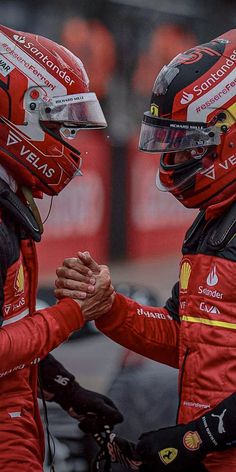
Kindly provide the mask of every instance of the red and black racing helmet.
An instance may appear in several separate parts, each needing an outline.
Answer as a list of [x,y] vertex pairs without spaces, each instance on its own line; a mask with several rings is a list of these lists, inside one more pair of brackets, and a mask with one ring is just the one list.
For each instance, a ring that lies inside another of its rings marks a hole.
[[197,46],[175,57],[168,65],[163,67],[154,84],[150,108],[144,115],[140,134],[139,149],[151,153],[161,153],[160,162],[157,178],[157,186],[161,190],[170,192],[187,207],[196,208],[207,207],[219,198],[219,194],[234,185],[236,180],[236,102],[235,98],[236,84],[236,30],[232,30],[207,43]]

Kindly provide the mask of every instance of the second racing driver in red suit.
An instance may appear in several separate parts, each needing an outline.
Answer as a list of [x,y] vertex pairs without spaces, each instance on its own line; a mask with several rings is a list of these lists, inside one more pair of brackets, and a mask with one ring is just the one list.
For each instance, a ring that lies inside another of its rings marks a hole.
[[[154,85],[149,110],[144,115],[140,136],[139,148],[144,152],[161,154],[156,182],[159,190],[169,192],[187,208],[199,208],[200,212],[186,235],[183,244],[179,280],[173,288],[172,295],[161,309],[141,305],[117,292],[111,310],[96,320],[97,327],[109,337],[126,347],[152,359],[179,369],[179,404],[177,425],[172,427],[142,434],[137,443],[136,452],[143,463],[150,465],[151,470],[178,472],[205,469],[210,472],[221,472],[236,471],[236,283],[236,77],[235,73],[236,55],[236,30],[232,30],[207,43],[195,47],[174,58],[158,75]],[[83,263],[99,274],[99,267],[86,252],[80,256],[81,262],[72,258],[64,261],[64,266],[58,273],[56,294],[59,298],[65,295],[73,297],[73,289],[81,286],[77,275]],[[69,291],[69,273],[72,279],[71,267],[73,271],[74,283]],[[65,291],[64,281],[67,276],[67,287]]]

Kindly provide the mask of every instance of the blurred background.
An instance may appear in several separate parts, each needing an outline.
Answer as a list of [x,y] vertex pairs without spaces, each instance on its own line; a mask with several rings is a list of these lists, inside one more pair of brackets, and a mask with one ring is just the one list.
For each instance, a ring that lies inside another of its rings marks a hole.
[[[154,185],[158,158],[137,151],[138,138],[143,112],[148,109],[152,86],[159,70],[177,54],[199,43],[205,42],[230,29],[235,27],[236,13],[235,0],[138,0],[33,0],[0,0],[1,23],[13,28],[40,34],[61,43],[81,58],[90,78],[90,89],[96,93],[101,102],[109,127],[104,131],[82,131],[78,136],[83,159],[83,177],[77,177],[56,199],[44,198],[39,204],[43,219],[47,219],[43,239],[38,248],[40,268],[38,307],[54,303],[53,288],[56,268],[65,257],[75,255],[78,250],[89,250],[98,262],[109,263],[113,280],[119,290],[145,304],[158,306],[166,300],[177,277],[182,237],[197,212],[184,209],[172,196],[158,192]],[[54,353],[85,387],[110,394],[125,414],[125,422],[117,429],[120,434],[135,440],[143,430],[154,429],[174,422],[177,403],[177,372],[132,354],[108,340],[90,324],[74,335],[70,341],[57,349]],[[76,423],[49,404],[50,425],[56,442],[57,471],[87,471],[94,446],[89,439],[80,434]],[[46,456],[45,470],[50,470]]]

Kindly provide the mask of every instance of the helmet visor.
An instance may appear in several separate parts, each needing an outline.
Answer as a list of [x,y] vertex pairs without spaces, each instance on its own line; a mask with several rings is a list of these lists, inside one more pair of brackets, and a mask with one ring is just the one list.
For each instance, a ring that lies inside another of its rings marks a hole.
[[64,96],[54,98],[47,103],[44,102],[39,104],[39,119],[42,121],[62,123],[66,126],[77,128],[106,128],[107,123],[100,105],[95,93],[90,92]]
[[155,117],[149,112],[145,112],[140,132],[139,147],[140,150],[150,152],[174,152],[194,148],[201,146],[201,147],[216,145],[220,144],[220,129],[213,126],[207,127],[205,123],[175,121],[162,118]]

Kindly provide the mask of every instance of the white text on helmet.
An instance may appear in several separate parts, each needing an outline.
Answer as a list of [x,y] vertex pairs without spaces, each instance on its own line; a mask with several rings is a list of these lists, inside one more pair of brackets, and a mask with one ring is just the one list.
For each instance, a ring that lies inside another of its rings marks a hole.
[[69,75],[67,75],[65,69],[64,71],[51,61],[47,55],[45,55],[30,42],[29,42],[25,44],[24,43],[24,48],[29,49],[32,54],[33,54],[51,69],[59,75],[59,77],[63,79],[67,84],[72,85],[74,82]]
[[226,171],[232,166],[236,166],[236,155],[234,154],[228,158],[228,159],[223,162],[216,163],[216,162],[206,170],[201,171],[201,174],[210,179],[215,180],[216,180],[216,173],[218,172],[219,168],[224,170]]
[[236,50],[233,51],[234,54],[230,54],[230,58],[227,58],[225,64],[224,64],[214,73],[212,73],[208,79],[200,84],[193,87],[193,91],[196,92],[196,95],[199,96],[204,92],[216,82],[220,80],[227,72],[230,69],[235,66],[236,58]]
[[5,78],[13,69],[14,71],[14,66],[4,57],[3,59],[1,56],[0,61],[0,74],[4,76]]
[[44,174],[47,178],[51,178],[54,173],[55,173],[55,169],[51,168],[48,167],[48,164],[41,164],[41,160],[40,159],[36,154],[32,152],[23,145],[22,146],[20,153],[21,156],[24,156],[27,161],[32,164],[32,166],[36,168]]
[[96,94],[92,92],[87,92],[89,93],[84,93],[69,95],[60,97],[56,97],[51,100],[51,103],[55,106],[66,104],[77,103],[92,101],[97,101],[97,99]]
[[[51,168],[49,168],[48,164],[41,164],[41,159],[33,152],[26,148],[27,147],[23,144],[22,144],[20,152],[20,156],[21,156],[34,167],[41,171],[43,175],[50,179],[53,175],[55,173],[55,169]],[[19,136],[14,134],[10,131],[7,139],[6,146],[12,146],[19,145],[21,142],[21,138],[20,140]]]

